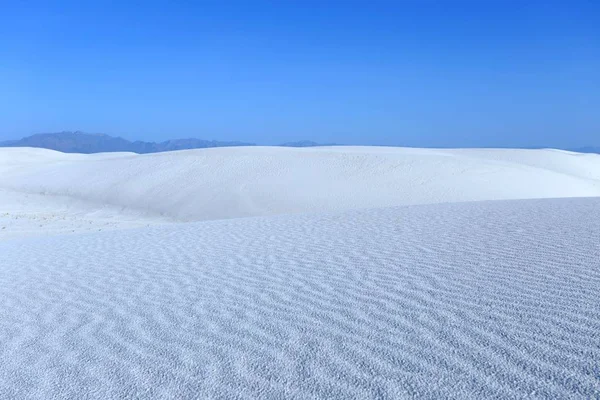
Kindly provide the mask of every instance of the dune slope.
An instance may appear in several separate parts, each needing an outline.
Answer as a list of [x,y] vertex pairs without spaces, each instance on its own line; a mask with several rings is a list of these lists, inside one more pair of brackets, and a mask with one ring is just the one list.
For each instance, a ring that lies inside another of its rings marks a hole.
[[332,211],[416,204],[486,200],[600,196],[600,155],[574,153],[552,150],[500,150],[472,149],[456,150],[362,147],[330,147],[301,149],[270,147],[240,147],[183,151],[145,155],[126,153],[85,155],[60,153],[47,150],[26,148],[0,149],[0,190],[72,199],[88,203],[92,211],[100,207],[108,207],[151,218],[157,216],[182,221],[190,221],[305,212]]
[[0,324],[0,398],[297,398],[513,398],[596,398],[600,396],[600,212],[600,199],[559,199],[441,204],[332,213],[222,220],[79,235],[0,242],[0,297],[3,303]]

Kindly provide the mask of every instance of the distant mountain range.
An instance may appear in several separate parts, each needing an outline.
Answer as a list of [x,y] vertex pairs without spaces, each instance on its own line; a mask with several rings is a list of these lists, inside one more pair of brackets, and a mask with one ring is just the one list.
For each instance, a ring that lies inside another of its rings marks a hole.
[[596,147],[586,146],[588,147],[577,148],[579,149],[575,149],[571,150],[574,151],[582,153],[599,153],[600,155],[600,147]]
[[[0,142],[0,147],[33,147],[50,149],[68,153],[87,153],[112,152],[132,152],[142,154],[178,150],[202,148],[241,146],[252,146],[256,144],[237,141],[227,141],[205,140],[192,138],[171,140],[160,142],[131,141],[118,137],[114,137],[104,134],[90,134],[77,131],[73,132],[45,133],[32,135],[18,140]],[[294,147],[306,147],[319,146],[317,142],[307,141],[285,143],[281,146]]]
[[81,132],[60,132],[56,133],[45,133],[32,135],[19,140],[0,142],[0,147],[36,147],[50,149],[68,153],[88,153],[111,152],[133,152],[142,154],[175,150],[216,147],[237,146],[245,146],[254,145],[251,143],[201,140],[192,138],[171,140],[157,143],[153,142],[136,141],[132,142],[128,140],[103,134],[89,134]]
[[[35,134],[18,140],[0,142],[0,147],[31,147],[44,148],[69,153],[130,152],[141,154],[190,149],[222,147],[243,146],[255,146],[255,143],[236,141],[227,141],[205,140],[193,138],[171,140],[160,142],[130,141],[123,138],[110,136],[105,134],[90,134],[78,131],[73,132],[65,131],[64,132]],[[293,147],[336,146],[332,143],[322,144],[308,140],[282,143],[278,146]],[[583,153],[600,153],[600,147],[587,146],[587,147],[564,149]]]
[[287,147],[307,147],[326,146],[336,146],[337,144],[332,143],[322,144],[307,140],[303,140],[301,141],[291,142],[287,142],[280,145],[280,146]]

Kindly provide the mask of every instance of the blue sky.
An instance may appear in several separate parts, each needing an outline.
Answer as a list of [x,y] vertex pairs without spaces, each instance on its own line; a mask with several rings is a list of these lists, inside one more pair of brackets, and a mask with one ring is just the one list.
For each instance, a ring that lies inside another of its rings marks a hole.
[[131,139],[158,140],[180,137],[247,141],[269,144],[302,139],[349,144],[432,146],[574,147],[600,144],[600,3],[593,1],[360,1],[247,1],[101,2],[6,2],[0,17],[0,139],[11,139],[35,133],[69,130],[106,133]]

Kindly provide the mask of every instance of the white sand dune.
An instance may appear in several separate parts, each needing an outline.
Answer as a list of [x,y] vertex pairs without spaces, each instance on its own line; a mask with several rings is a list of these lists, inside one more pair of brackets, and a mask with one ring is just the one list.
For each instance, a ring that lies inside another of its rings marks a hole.
[[600,156],[549,150],[451,150],[345,147],[299,149],[251,147],[197,150],[145,155],[122,153],[83,155],[28,148],[0,149],[0,391],[0,399],[119,398],[285,399],[514,398],[576,399],[600,397],[600,198],[571,198],[600,196]]
[[69,154],[35,148],[0,148],[0,239],[46,234],[81,232],[134,227],[171,221],[192,221],[305,212],[336,211],[415,204],[486,200],[600,196],[600,156],[552,150],[476,149],[453,150],[371,147],[329,147],[300,149],[271,147],[238,147],[194,150],[144,155],[129,153],[110,153],[89,155]]
[[118,207],[81,200],[67,196],[36,194],[0,189],[0,240],[7,239],[89,232],[141,227],[157,224],[163,224],[173,222],[168,218],[163,218]]
[[[296,399],[503,398],[592,399],[600,396],[600,199],[558,199],[440,204],[329,213],[222,220],[76,235],[0,242],[0,297],[2,304],[0,323],[0,398],[109,398]],[[153,158],[127,156],[109,161],[142,167]],[[573,190],[594,189],[593,183],[569,176]],[[150,176],[123,171],[123,178],[132,177],[134,186]],[[85,163],[70,178],[95,171]],[[78,195],[92,194],[94,185],[80,185]],[[192,157],[195,152],[164,156],[166,163],[174,157]],[[190,160],[182,169],[203,171]],[[57,175],[52,187],[60,190],[62,182]],[[357,163],[357,175],[366,168],[377,169]],[[351,168],[340,160],[337,171]],[[454,155],[432,156],[439,162]],[[336,158],[334,151],[324,150],[326,157]],[[313,152],[316,165],[322,162],[317,151]],[[101,173],[94,181],[105,184]],[[132,200],[115,194],[114,200]],[[72,160],[59,162],[73,168]],[[525,177],[532,170],[522,166]]]

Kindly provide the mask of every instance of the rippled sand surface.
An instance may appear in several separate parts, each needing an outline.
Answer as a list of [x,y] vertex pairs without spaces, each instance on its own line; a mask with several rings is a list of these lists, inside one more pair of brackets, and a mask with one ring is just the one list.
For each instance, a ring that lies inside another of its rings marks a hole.
[[303,399],[494,398],[599,398],[600,390],[600,198],[479,202],[368,209],[355,211],[232,219],[0,242],[0,398],[127,398]]

